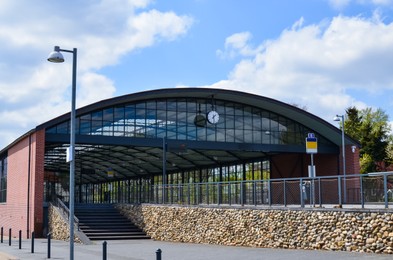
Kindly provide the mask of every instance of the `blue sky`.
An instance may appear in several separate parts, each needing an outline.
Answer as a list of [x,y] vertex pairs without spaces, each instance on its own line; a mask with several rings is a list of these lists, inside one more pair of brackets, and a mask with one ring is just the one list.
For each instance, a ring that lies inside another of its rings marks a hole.
[[273,98],[287,103],[301,106],[331,123],[337,125],[332,119],[336,114],[344,114],[348,106],[382,108],[393,119],[393,0],[169,0],[88,0],[84,1],[2,0],[0,4],[0,40],[2,44],[0,51],[0,149],[37,125],[70,110],[71,55],[64,53],[66,62],[62,64],[48,63],[46,58],[56,44],[65,49],[78,48],[77,107],[112,97],[151,89],[179,87],[209,87],[239,90]]

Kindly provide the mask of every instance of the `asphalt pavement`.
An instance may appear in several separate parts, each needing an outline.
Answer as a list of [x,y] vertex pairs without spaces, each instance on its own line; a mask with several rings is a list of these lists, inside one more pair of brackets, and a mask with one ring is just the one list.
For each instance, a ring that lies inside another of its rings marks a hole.
[[[393,255],[388,255],[348,252],[339,252],[316,250],[297,250],[241,247],[198,244],[178,243],[149,240],[121,240],[117,241],[106,241],[107,260],[154,260],[158,259],[157,250],[161,249],[161,260],[168,260],[258,260],[267,259],[271,260],[288,259],[294,260],[299,259],[312,259],[325,260],[338,259],[342,260],[353,259],[393,259]],[[48,256],[52,259],[69,259],[70,255],[70,251],[69,242],[55,240],[51,240],[50,255],[48,253],[48,243],[47,239],[35,239],[34,244],[34,253],[31,253],[31,240],[22,240],[22,248],[19,249],[19,240],[12,240],[11,246],[9,246],[9,241],[6,237],[1,245],[0,242],[0,260],[25,260],[48,259]],[[90,245],[74,244],[74,259],[93,260],[100,259],[104,259],[104,241],[97,241]]]

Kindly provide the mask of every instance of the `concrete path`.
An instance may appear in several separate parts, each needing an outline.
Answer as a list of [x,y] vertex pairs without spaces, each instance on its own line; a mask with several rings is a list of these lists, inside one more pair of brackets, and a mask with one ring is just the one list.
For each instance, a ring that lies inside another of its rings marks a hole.
[[[162,260],[259,260],[266,259],[273,260],[288,259],[292,260],[301,259],[312,259],[325,260],[338,259],[342,260],[351,259],[393,259],[393,255],[386,255],[359,253],[322,251],[273,249],[259,248],[237,247],[210,245],[177,243],[148,240],[136,240],[126,241],[107,241],[107,260],[155,260],[157,249],[162,249]],[[19,249],[19,245],[17,240],[13,241],[10,247],[7,240],[4,240],[4,244],[0,244],[0,260],[26,260],[47,259],[47,239],[35,239],[34,253],[31,253],[31,240],[23,240],[22,245],[22,249]],[[75,244],[74,251],[74,260],[92,260],[103,259],[103,241],[98,241],[91,245],[85,245]],[[69,243],[63,241],[51,240],[51,259],[69,259]]]

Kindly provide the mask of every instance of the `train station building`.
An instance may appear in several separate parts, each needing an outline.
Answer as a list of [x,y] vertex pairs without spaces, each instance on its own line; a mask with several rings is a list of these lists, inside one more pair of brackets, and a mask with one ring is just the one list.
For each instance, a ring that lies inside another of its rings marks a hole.
[[[172,203],[181,201],[180,192],[173,201],[173,194],[164,194],[162,187],[166,185],[179,185],[189,183],[215,183],[298,178],[308,178],[311,156],[306,151],[306,138],[311,135],[317,139],[318,152],[313,155],[316,177],[359,173],[359,143],[345,135],[346,173],[342,169],[342,133],[339,128],[307,111],[270,98],[237,91],[203,88],[173,88],[147,91],[112,98],[76,109],[75,203]],[[69,164],[66,160],[66,151],[70,141],[70,112],[37,126],[0,150],[0,224],[28,234],[34,229],[38,235],[45,227],[45,205],[54,198],[59,198],[67,203],[69,199]],[[216,196],[218,200],[225,197]],[[195,204],[204,202],[197,200]]]

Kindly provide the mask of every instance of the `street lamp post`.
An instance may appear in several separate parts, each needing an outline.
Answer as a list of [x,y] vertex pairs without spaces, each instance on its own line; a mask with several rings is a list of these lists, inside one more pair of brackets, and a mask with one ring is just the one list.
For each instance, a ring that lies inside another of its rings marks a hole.
[[345,123],[345,119],[344,115],[336,115],[333,120],[336,121],[341,121],[342,123],[342,165],[344,180],[344,201],[346,204],[346,167],[345,148],[345,131],[344,127]]
[[77,57],[77,49],[69,50],[62,49],[58,46],[54,46],[54,51],[50,53],[47,59],[48,61],[56,63],[61,63],[65,61],[61,52],[68,52],[73,54],[73,59],[72,82],[72,99],[71,104],[70,127],[70,146],[67,152],[67,160],[70,164],[70,176],[69,185],[70,189],[69,204],[69,212],[70,210],[69,218],[70,240],[70,260],[74,260],[74,194],[75,172],[75,120],[76,88],[76,79]]

